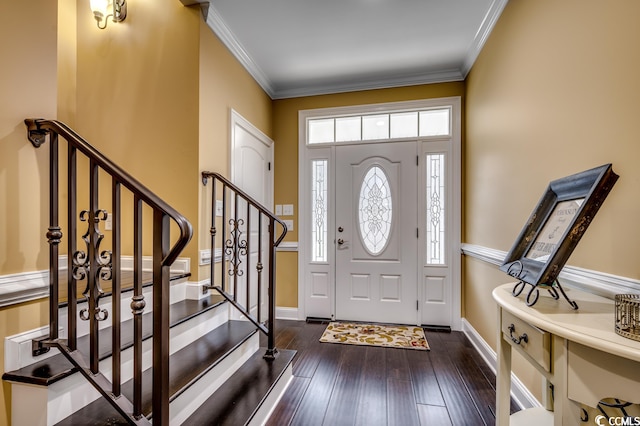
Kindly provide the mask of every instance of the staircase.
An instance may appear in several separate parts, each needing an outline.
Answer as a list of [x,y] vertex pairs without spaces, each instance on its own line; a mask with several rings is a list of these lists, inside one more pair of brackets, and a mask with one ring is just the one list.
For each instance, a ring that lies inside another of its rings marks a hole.
[[[212,179],[211,242],[211,280],[205,288],[188,282],[189,271],[170,268],[192,236],[191,226],[186,219],[101,154],[61,122],[43,120],[26,120],[30,140],[37,148],[47,142],[50,147],[50,226],[47,235],[50,248],[50,326],[10,338],[5,346],[6,364],[4,379],[12,384],[12,423],[17,425],[214,424],[263,424],[291,378],[292,351],[277,351],[274,340],[275,282],[275,248],[282,240],[287,228],[266,209],[219,174],[203,172],[203,184]],[[85,193],[78,192],[78,169],[89,172],[89,185]],[[107,209],[97,207],[105,187],[111,198]],[[60,162],[59,135],[67,142],[67,158]],[[60,225],[61,210],[66,217],[66,240]],[[67,193],[58,189],[60,181],[67,183]],[[111,233],[103,226],[108,218],[112,221]],[[131,214],[122,214],[127,204],[132,204]],[[77,204],[90,206],[78,214]],[[123,242],[128,248],[133,255],[124,255]],[[61,255],[60,246],[66,247],[66,254]],[[222,197],[222,208],[215,202]],[[61,199],[67,210],[60,209]]]

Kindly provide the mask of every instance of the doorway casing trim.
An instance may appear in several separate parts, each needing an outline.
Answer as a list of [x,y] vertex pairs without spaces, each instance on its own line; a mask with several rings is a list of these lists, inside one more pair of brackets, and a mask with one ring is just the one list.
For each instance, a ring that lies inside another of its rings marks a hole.
[[[299,158],[298,171],[299,175],[298,198],[298,238],[299,242],[298,253],[298,319],[303,321],[306,317],[306,260],[309,248],[304,231],[309,223],[309,207],[306,202],[309,189],[306,184],[308,171],[308,152],[307,139],[307,120],[313,118],[376,113],[386,113],[407,110],[426,108],[448,107],[452,108],[452,132],[451,136],[453,161],[454,167],[452,184],[454,197],[453,202],[454,209],[453,222],[459,226],[455,226],[450,249],[452,274],[451,315],[451,329],[456,330],[462,330],[461,303],[461,213],[462,209],[461,198],[461,97],[447,97],[409,101],[304,110],[298,111],[299,144],[298,148]],[[430,138],[419,137],[410,139],[419,141],[430,140]],[[334,239],[329,235],[329,241]],[[333,302],[335,310],[335,299]]]

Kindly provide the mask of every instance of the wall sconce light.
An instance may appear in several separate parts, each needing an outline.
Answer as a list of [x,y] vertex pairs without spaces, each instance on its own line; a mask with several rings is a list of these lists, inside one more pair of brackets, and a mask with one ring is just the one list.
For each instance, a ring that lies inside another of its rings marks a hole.
[[90,0],[90,6],[96,20],[98,28],[105,29],[107,25],[108,18],[111,17],[114,22],[121,22],[127,17],[127,9],[126,0]]

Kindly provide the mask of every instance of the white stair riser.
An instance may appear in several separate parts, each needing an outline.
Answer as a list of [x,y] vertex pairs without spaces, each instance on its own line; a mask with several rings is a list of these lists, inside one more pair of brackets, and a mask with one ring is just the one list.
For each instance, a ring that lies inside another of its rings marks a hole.
[[[5,371],[14,371],[55,355],[59,353],[57,349],[53,349],[46,353],[36,357],[32,357],[31,340],[48,335],[49,328],[46,326],[5,338]],[[172,282],[170,296],[171,304],[186,298],[195,299],[194,295],[206,296],[208,294],[202,294],[200,285],[187,282],[185,278]],[[128,292],[123,295],[121,302],[121,320],[131,319],[132,315],[130,306],[131,298],[130,293]],[[59,337],[66,339],[67,312],[66,308],[61,308],[59,314]],[[89,333],[89,323],[77,317],[78,337]],[[152,312],[152,292],[150,286],[143,291],[146,303],[145,312]],[[100,299],[100,306],[111,311],[111,296]],[[109,327],[111,323],[110,318],[101,323],[99,327]],[[87,303],[80,303],[78,307],[78,312],[85,307]],[[200,289],[200,293],[196,292],[194,288]]]
[[181,424],[225,382],[229,378],[259,349],[259,334],[255,333],[218,364],[176,398],[172,402],[170,406],[170,424],[175,425]]
[[293,378],[292,368],[292,364],[289,364],[287,368],[278,380],[252,418],[249,422],[249,426],[260,425],[264,425],[269,418],[278,403],[287,389]]
[[[22,401],[24,406],[13,407],[12,416],[15,424],[44,425],[52,425],[62,420],[74,412],[97,399],[100,395],[87,380],[79,374],[74,374],[47,387],[30,385],[21,383],[12,383],[12,395],[25,394],[26,398],[12,398],[13,401]],[[174,327],[170,331],[170,353],[173,354],[222,324],[229,320],[229,304],[222,304]],[[133,377],[133,347],[121,352],[121,381],[125,382]],[[143,353],[142,362],[144,371],[152,366],[152,339],[148,339],[143,342]],[[110,380],[112,376],[112,362],[110,357],[100,362],[100,372]],[[44,422],[34,422],[34,411],[41,412],[37,417]],[[30,341],[28,341],[29,351],[30,355]]]

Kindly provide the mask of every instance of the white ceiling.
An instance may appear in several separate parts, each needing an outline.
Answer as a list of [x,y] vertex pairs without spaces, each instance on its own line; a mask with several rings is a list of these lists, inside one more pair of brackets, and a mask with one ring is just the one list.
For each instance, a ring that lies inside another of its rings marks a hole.
[[466,76],[508,0],[209,0],[209,7],[205,18],[207,23],[262,87],[273,99],[399,86],[463,80]]

